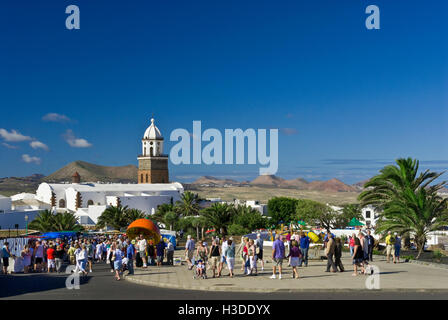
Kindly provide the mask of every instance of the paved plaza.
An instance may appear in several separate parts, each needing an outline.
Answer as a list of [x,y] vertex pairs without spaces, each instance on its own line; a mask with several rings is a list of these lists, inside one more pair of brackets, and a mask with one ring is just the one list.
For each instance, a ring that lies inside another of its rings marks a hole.
[[[364,275],[352,276],[353,269],[349,255],[345,253],[342,260],[346,271],[337,273],[325,272],[326,266],[326,260],[310,260],[308,267],[299,268],[300,279],[292,279],[292,268],[287,266],[287,262],[284,263],[283,279],[270,279],[272,272],[272,263],[270,258],[263,272],[260,267],[258,276],[246,276],[242,274],[240,264],[235,265],[235,278],[227,277],[228,271],[224,270],[224,276],[220,278],[212,278],[211,270],[207,271],[208,279],[193,279],[193,270],[188,270],[187,265],[157,267],[152,265],[146,269],[136,268],[134,276],[126,276],[126,280],[141,284],[164,288],[195,290],[247,292],[289,292],[366,290],[366,281],[368,277]],[[427,291],[436,290],[448,290],[448,269],[405,262],[397,264],[386,263],[385,257],[375,255],[373,264],[378,267],[380,271],[379,277],[381,289],[394,291],[413,290],[423,290]],[[177,250],[175,256],[183,258],[183,250]]]

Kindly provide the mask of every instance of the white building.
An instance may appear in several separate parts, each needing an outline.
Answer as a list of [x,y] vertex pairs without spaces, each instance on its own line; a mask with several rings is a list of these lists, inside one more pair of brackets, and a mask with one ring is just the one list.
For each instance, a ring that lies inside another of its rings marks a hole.
[[[143,142],[144,161],[139,156],[139,171],[138,184],[122,184],[116,183],[112,184],[100,183],[81,183],[81,177],[77,172],[73,174],[72,183],[40,183],[36,193],[36,199],[54,208],[60,212],[68,211],[73,212],[78,216],[81,224],[96,224],[99,216],[107,207],[120,205],[141,210],[147,214],[154,214],[160,204],[173,203],[181,199],[181,194],[185,191],[180,183],[165,183],[168,179],[168,170],[164,163],[169,158],[163,155],[163,138],[159,130],[154,123],[154,119],[151,119],[151,124],[145,132]],[[145,143],[148,143],[148,149],[146,149]],[[142,168],[142,162],[146,167]]]
[[366,227],[375,227],[378,219],[378,213],[374,207],[370,205],[367,206],[362,208],[362,214]]

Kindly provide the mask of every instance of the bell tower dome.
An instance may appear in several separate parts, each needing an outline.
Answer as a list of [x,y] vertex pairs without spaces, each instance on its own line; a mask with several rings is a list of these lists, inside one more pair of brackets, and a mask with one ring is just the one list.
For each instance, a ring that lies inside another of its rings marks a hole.
[[138,183],[169,183],[168,164],[168,156],[163,154],[163,137],[160,131],[155,124],[154,118],[152,118],[150,126],[146,130],[142,139],[142,153],[138,158],[139,165],[138,170]]

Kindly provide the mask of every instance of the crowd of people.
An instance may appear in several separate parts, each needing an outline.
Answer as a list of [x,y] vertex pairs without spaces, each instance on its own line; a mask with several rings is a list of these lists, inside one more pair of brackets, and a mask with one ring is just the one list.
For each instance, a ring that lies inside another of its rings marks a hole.
[[[98,236],[86,238],[59,238],[51,241],[30,239],[21,252],[25,273],[53,272],[60,273],[64,264],[74,265],[73,271],[85,276],[92,272],[95,263],[104,262],[110,266],[110,270],[114,275],[116,280],[120,280],[124,270],[133,275],[134,267],[141,268],[148,268],[148,266],[162,266],[162,263],[173,265],[174,257],[174,247],[173,243],[161,240],[157,244],[141,235],[133,240],[123,235],[116,236]],[[237,245],[233,237],[212,238],[210,245],[204,238],[196,242],[192,236],[188,235],[185,247],[185,259],[189,270],[193,270],[194,278],[207,278],[208,274],[214,278],[223,276],[224,269],[228,269],[228,277],[235,277],[235,262],[241,262],[241,273],[246,276],[258,276],[259,265],[264,272],[266,257],[273,262],[271,279],[282,279],[285,264],[292,268],[292,275],[293,279],[300,279],[299,267],[308,266],[308,254],[312,240],[303,232],[293,234],[289,233],[285,236],[276,233],[271,250],[265,253],[264,240],[259,233],[254,240],[243,236]],[[349,236],[347,240],[336,236],[329,231],[325,234],[323,241],[323,247],[327,263],[325,272],[344,272],[345,269],[341,259],[345,241],[348,245],[353,266],[353,276],[368,273],[369,262],[373,261],[373,249],[376,241],[368,229],[366,233],[360,231]],[[399,262],[401,243],[401,238],[389,232],[386,238],[386,257],[388,263],[392,254],[394,263]],[[3,273],[7,273],[9,258],[11,254],[7,241],[2,249]]]

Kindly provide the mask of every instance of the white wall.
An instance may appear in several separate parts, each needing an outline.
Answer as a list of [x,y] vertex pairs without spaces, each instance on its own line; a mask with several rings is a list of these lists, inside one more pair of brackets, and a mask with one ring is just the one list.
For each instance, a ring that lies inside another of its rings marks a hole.
[[19,229],[25,229],[26,225],[25,219],[25,215],[28,215],[28,224],[38,215],[41,210],[36,210],[34,211],[15,211],[8,213],[4,213],[0,214],[0,223],[1,229],[9,229],[7,228],[15,229],[15,224],[19,224]]
[[7,197],[0,197],[0,213],[3,212],[7,212],[11,211],[11,202],[12,204],[11,198]]

